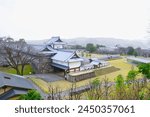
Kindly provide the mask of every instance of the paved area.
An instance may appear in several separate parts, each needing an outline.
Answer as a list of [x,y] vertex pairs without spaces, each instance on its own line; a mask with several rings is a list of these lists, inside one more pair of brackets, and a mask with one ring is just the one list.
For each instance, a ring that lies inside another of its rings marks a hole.
[[47,82],[52,82],[66,79],[62,77],[57,75],[58,74],[49,73],[51,74],[40,74],[28,75],[24,76],[28,78],[31,77],[36,78],[40,78],[46,81]]

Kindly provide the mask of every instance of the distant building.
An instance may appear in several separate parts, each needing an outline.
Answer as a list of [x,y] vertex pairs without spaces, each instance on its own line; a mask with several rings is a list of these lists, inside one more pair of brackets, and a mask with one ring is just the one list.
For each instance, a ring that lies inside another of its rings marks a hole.
[[90,62],[89,63],[82,66],[81,65],[81,70],[87,70],[99,68],[104,67],[109,65],[108,62],[107,62],[103,60],[101,60],[97,58],[93,58],[89,59]]
[[150,63],[150,59],[145,58],[133,57],[127,57],[127,61],[131,63],[136,64],[147,63],[145,64]]
[[26,94],[28,91],[29,90],[33,89],[33,87],[28,80],[24,79],[24,77],[23,76],[15,75],[8,74],[0,72],[0,100],[5,100],[13,98],[19,98],[17,97],[23,94]]
[[46,44],[46,45],[51,47],[53,49],[63,49],[65,47],[63,46],[67,44],[61,40],[59,36],[57,37],[52,37]]
[[101,53],[106,54],[117,54],[118,52],[118,48],[120,47],[116,46],[118,47],[99,47],[98,51]]
[[105,55],[99,58],[99,59],[104,61],[116,59],[120,59],[122,57],[119,55]]

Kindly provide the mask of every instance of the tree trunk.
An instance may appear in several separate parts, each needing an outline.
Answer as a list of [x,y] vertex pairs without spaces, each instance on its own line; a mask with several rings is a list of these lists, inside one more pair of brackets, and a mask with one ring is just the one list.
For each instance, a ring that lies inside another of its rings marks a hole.
[[144,85],[147,86],[147,78],[145,76],[143,80],[144,80]]
[[25,65],[22,65],[21,68],[21,74],[23,77],[24,73],[24,69]]
[[20,75],[20,72],[18,67],[15,68],[15,69],[18,75]]

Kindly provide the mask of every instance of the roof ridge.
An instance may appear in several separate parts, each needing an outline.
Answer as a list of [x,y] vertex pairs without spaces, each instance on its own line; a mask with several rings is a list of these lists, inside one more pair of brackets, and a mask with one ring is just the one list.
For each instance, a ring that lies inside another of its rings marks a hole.
[[68,59],[65,60],[65,61],[72,57],[73,57],[74,54],[76,54],[76,52],[73,52],[71,56],[70,54],[70,58],[69,56]]

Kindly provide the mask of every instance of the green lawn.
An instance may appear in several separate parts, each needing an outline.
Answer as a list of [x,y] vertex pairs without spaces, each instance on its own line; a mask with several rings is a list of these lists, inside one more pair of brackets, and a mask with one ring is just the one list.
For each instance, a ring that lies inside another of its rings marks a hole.
[[95,70],[96,77],[97,76],[106,75],[107,74],[115,72],[120,70],[121,69],[113,66],[111,66],[104,68]]
[[49,91],[49,84],[43,80],[38,78],[29,78],[32,82],[36,84],[40,89],[41,87],[41,91],[42,90],[46,93],[50,92]]
[[[10,67],[0,67],[0,71],[13,74],[16,74],[16,70]],[[24,75],[29,75],[30,71],[32,74],[33,71],[31,65],[26,65],[24,69]],[[19,68],[21,69],[20,65]]]
[[[118,60],[113,60],[109,61],[110,64],[115,67],[121,69],[117,71],[109,74],[106,76],[110,76],[114,78],[118,76],[120,74],[124,76],[126,78],[127,75],[130,70],[133,69],[137,70],[138,68],[137,67],[130,64],[124,59],[116,59]],[[139,74],[138,78],[142,77],[141,76],[141,74]]]

